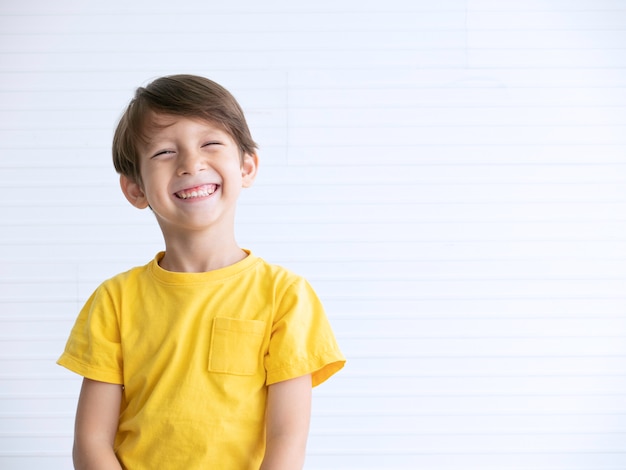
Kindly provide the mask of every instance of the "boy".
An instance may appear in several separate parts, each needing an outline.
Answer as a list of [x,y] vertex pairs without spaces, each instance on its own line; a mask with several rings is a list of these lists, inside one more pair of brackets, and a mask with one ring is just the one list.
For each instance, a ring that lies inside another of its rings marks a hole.
[[242,111],[232,95],[215,82],[197,76],[179,75],[157,79],[145,88],[139,88],[117,126],[113,144],[113,160],[124,196],[138,209],[151,208],[163,234],[166,249],[150,263],[118,275],[98,286],[81,311],[58,363],[84,377],[76,414],[73,459],[77,469],[185,469],[254,470],[302,469],[310,415],[311,389],[342,368],[345,362],[317,297],[305,279],[264,261],[238,246],[234,234],[235,205],[241,190],[253,184],[258,168],[256,149]]

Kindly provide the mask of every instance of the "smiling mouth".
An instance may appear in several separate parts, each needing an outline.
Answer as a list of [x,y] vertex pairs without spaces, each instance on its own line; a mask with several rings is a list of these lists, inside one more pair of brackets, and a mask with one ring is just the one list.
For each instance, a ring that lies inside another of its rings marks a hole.
[[213,194],[217,190],[218,186],[217,184],[209,184],[187,189],[185,189],[175,193],[175,196],[180,199],[191,199],[196,198],[207,197]]

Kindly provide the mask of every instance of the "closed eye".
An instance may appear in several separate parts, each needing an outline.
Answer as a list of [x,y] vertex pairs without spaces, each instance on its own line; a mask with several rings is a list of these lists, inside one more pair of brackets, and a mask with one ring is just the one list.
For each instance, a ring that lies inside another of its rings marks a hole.
[[218,141],[210,141],[208,142],[204,143],[202,147],[206,147],[214,145],[221,145],[222,143]]
[[165,155],[167,155],[175,153],[174,151],[170,150],[162,150],[157,152],[151,157],[153,158]]

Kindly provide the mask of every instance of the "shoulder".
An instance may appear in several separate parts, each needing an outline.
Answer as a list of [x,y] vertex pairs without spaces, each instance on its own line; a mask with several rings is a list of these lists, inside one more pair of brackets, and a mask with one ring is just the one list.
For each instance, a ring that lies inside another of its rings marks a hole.
[[307,278],[300,274],[295,272],[290,269],[280,265],[270,263],[260,258],[257,258],[254,280],[257,289],[261,289],[267,295],[272,295],[276,305],[286,309],[294,309],[298,305],[314,310],[321,309],[320,301],[317,293]]
[[116,274],[108,278],[101,282],[96,291],[116,292],[126,288],[130,285],[138,283],[141,278],[150,275],[151,268],[153,261],[143,266],[136,266],[122,272]]
[[269,282],[278,287],[287,288],[291,286],[303,285],[307,285],[308,282],[303,275],[297,273],[286,267],[277,264],[271,263],[259,257],[255,257],[254,272],[255,270],[255,277],[258,282]]

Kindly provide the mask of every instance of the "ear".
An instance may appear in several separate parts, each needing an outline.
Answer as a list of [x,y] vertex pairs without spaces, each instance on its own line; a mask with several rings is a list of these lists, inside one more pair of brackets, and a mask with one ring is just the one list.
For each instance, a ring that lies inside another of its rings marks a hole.
[[148,201],[142,188],[140,184],[131,179],[124,175],[120,175],[120,184],[122,191],[127,199],[131,204],[137,208],[143,209],[149,206]]
[[251,187],[255,179],[258,169],[259,161],[258,156],[255,152],[250,154],[244,154],[241,165],[242,181],[242,187],[246,188]]

